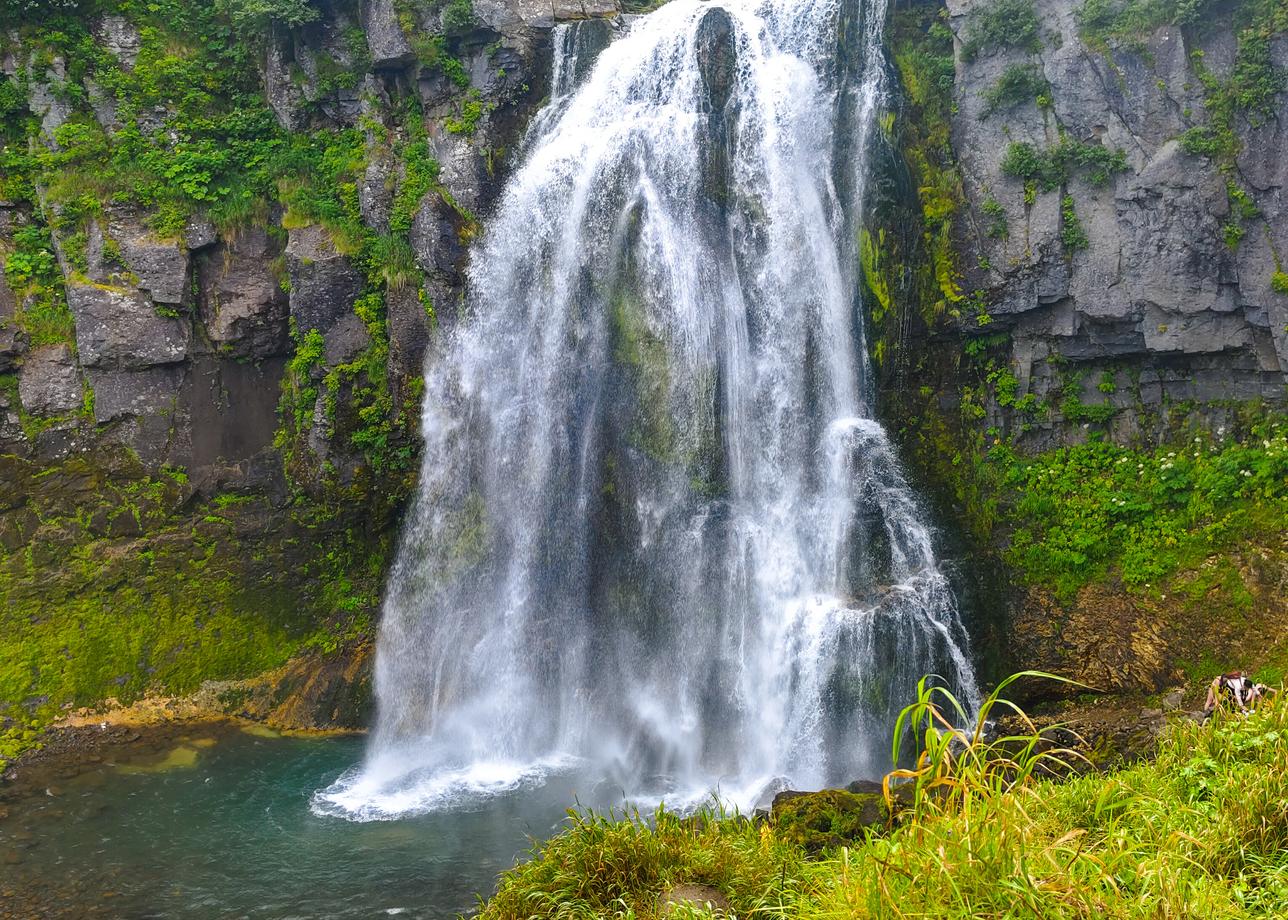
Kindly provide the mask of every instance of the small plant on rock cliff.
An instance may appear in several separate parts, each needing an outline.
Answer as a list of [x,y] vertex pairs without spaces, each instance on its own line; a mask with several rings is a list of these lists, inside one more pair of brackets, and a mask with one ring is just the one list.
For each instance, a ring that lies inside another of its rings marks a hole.
[[968,29],[968,36],[962,46],[963,55],[968,62],[980,54],[1011,48],[1037,52],[1042,46],[1036,9],[1032,0],[999,0],[972,16]]
[[1009,223],[1006,210],[991,194],[982,205],[982,210],[989,219],[989,223],[985,233],[991,238],[1003,240],[1009,238]]
[[1088,248],[1089,240],[1077,214],[1073,197],[1069,195],[1065,195],[1062,200],[1061,209],[1061,240],[1068,254]]
[[1049,85],[1037,66],[1029,64],[1013,64],[1006,69],[996,83],[982,94],[986,104],[981,117],[986,117],[997,112],[1012,108],[1026,102],[1035,102],[1049,91]]
[[1271,278],[1271,287],[1274,292],[1283,295],[1288,295],[1288,273],[1281,271],[1275,271]]
[[1001,164],[1003,174],[1034,183],[1041,191],[1054,191],[1076,174],[1082,174],[1091,185],[1104,185],[1114,174],[1129,169],[1125,152],[1120,149],[1109,149],[1095,143],[1087,143],[1065,138],[1050,148],[1040,149],[1028,142],[1017,142],[1010,144]]

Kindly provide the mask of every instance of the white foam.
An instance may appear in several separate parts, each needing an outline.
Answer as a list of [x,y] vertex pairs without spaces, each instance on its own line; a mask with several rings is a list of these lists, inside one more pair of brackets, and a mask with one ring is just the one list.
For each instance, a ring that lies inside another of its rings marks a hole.
[[356,822],[393,820],[442,811],[472,810],[497,797],[544,785],[553,775],[570,772],[583,763],[580,758],[564,755],[556,755],[534,762],[524,763],[504,760],[480,761],[459,767],[435,771],[415,770],[391,777],[368,767],[356,767],[344,773],[330,786],[313,794],[310,809],[318,816],[341,818]]

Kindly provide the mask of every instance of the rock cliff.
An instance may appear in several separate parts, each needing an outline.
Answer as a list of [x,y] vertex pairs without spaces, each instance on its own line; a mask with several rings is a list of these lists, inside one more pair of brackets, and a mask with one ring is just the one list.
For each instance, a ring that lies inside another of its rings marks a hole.
[[560,21],[605,19],[586,49],[602,45],[621,12],[615,0],[339,0],[146,5],[123,2],[5,3],[0,20],[0,266],[0,598],[0,715],[41,721],[59,706],[158,689],[188,691],[207,678],[242,678],[279,665],[294,652],[342,652],[365,643],[400,505],[414,476],[421,367],[429,344],[457,317],[467,248],[520,145],[527,121],[549,91],[550,32]]
[[[1206,555],[1172,550],[1211,523],[1201,515],[1158,538],[1159,565],[1123,561],[1134,539],[1147,546],[1167,516],[1213,485],[1199,472],[1207,457],[1250,442],[1279,470],[1272,424],[1288,400],[1288,222],[1282,134],[1288,116],[1288,10],[1272,0],[1143,3],[1136,0],[952,0],[895,9],[891,27],[896,116],[886,126],[887,162],[862,246],[886,416],[949,519],[972,531],[977,555],[1000,554],[1001,567],[971,563],[999,588],[985,605],[1010,611],[1000,624],[1005,666],[1036,666],[1073,675],[1105,689],[1153,689],[1184,678],[1200,661],[1232,666],[1273,658],[1285,614],[1281,587],[1288,562],[1278,526],[1284,507],[1283,485],[1219,500],[1242,539],[1228,546],[1212,536]],[[1140,482],[1128,485],[1104,465],[1129,461]],[[1240,625],[1253,615],[1268,626],[1254,641]],[[1026,500],[1023,493],[1048,495],[1048,507]],[[1016,534],[1035,545],[1022,551],[1011,539]],[[1236,475],[1253,476],[1247,456]]]

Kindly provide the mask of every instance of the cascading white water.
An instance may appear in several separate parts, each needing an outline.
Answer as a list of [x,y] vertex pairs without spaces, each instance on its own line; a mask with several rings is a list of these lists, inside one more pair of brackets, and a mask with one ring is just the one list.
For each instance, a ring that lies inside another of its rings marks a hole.
[[472,254],[468,315],[427,362],[423,474],[384,606],[376,678],[379,714],[367,761],[314,799],[316,810],[362,820],[447,806],[465,795],[511,788],[574,762],[588,763],[632,793],[679,797],[715,790],[745,805],[776,782],[808,787],[880,774],[889,766],[888,729],[921,675],[933,672],[970,700],[975,682],[951,589],[936,563],[930,535],[872,408],[855,271],[855,238],[871,129],[882,101],[884,0],[673,0],[610,45],[576,87],[586,51],[567,33],[557,37],[556,93],[533,127],[525,158]]

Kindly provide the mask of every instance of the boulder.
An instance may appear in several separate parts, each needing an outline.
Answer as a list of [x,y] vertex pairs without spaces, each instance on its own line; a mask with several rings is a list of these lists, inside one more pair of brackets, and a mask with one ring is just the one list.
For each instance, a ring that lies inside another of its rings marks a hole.
[[74,318],[77,349],[85,367],[140,368],[182,362],[187,355],[190,339],[189,324],[181,318],[160,316],[150,299],[137,291],[92,284],[69,283],[66,288],[66,296]]
[[785,791],[775,796],[770,812],[770,821],[778,836],[803,848],[813,854],[859,841],[889,825],[893,815],[883,795],[871,792],[857,793],[833,789],[813,793]]
[[345,256],[338,252],[330,235],[319,225],[290,230],[286,253],[290,286],[289,309],[300,335],[316,329],[325,334],[341,318],[352,313],[352,306],[365,287],[365,280]]
[[75,357],[70,347],[64,343],[35,348],[24,359],[19,374],[19,395],[24,410],[30,414],[42,416],[62,415],[77,410],[84,402],[81,380]]

